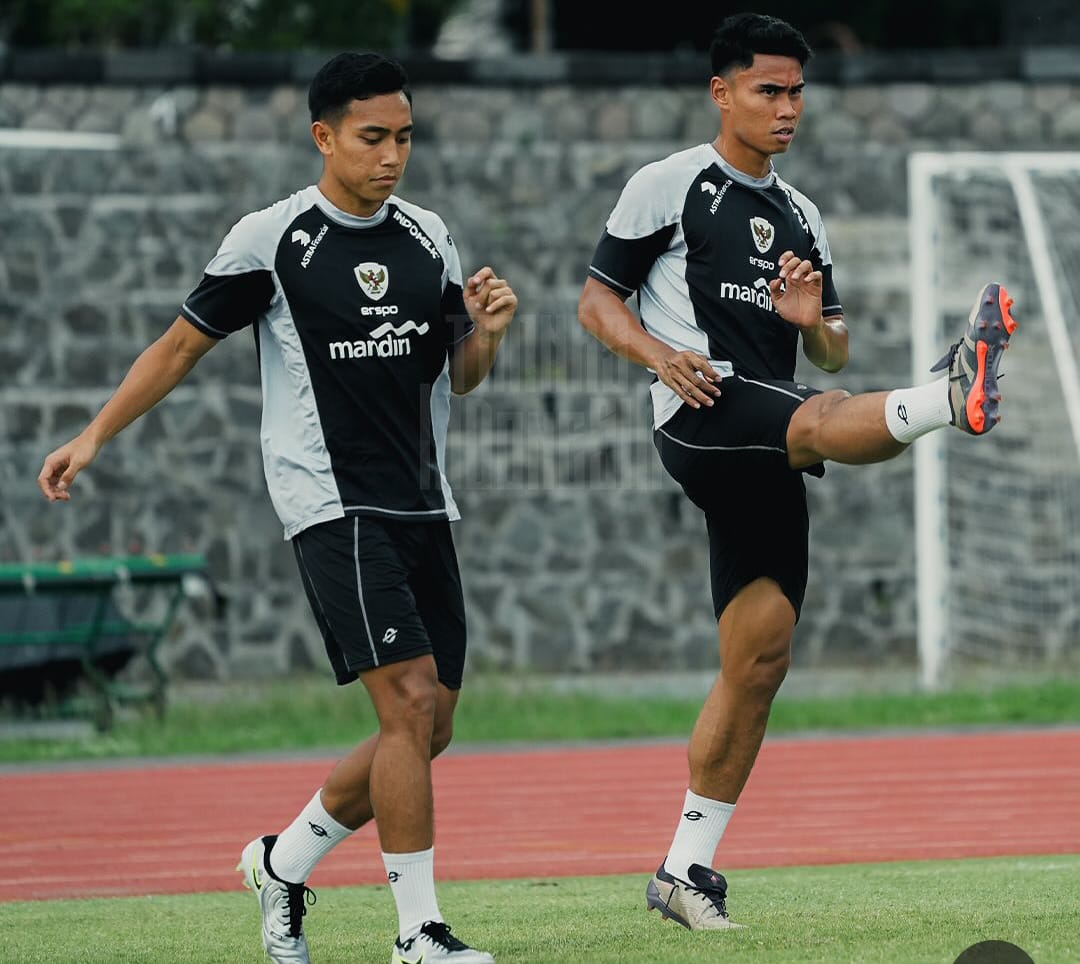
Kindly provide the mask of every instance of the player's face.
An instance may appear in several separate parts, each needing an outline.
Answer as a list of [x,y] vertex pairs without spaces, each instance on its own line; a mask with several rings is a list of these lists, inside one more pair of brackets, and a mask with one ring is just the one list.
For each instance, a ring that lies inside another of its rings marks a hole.
[[723,77],[712,78],[711,94],[721,111],[722,119],[721,137],[726,147],[750,159],[757,158],[764,164],[771,155],[785,152],[793,139],[802,113],[804,83],[801,66],[796,58],[757,54],[749,68],[733,70]]
[[347,112],[336,124],[331,125],[318,121],[313,124],[312,130],[316,143],[324,157],[324,176],[351,201],[352,213],[372,215],[393,192],[404,171],[411,150],[412,120],[411,108],[404,93],[398,92],[350,102]]

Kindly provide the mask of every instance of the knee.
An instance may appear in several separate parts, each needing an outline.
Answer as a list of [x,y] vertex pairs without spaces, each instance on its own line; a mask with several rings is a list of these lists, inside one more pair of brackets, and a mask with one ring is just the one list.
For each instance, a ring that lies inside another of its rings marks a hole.
[[393,697],[385,708],[389,711],[380,713],[380,728],[383,733],[392,732],[406,732],[420,734],[434,734],[434,728],[436,701],[436,689],[433,681],[420,674],[403,677],[397,681],[393,691]]
[[838,389],[813,396],[798,407],[789,424],[787,438],[789,450],[816,450],[822,431],[823,425],[838,404],[851,397],[851,393]]
[[453,722],[452,717],[441,718],[437,716],[434,723],[431,742],[431,754],[432,758],[438,755],[448,747],[452,739],[453,733]]
[[783,682],[790,664],[790,646],[777,644],[760,650],[741,659],[732,661],[727,665],[722,666],[721,675],[728,685],[739,691],[743,698],[750,698],[766,704],[771,703]]
[[759,655],[749,669],[745,683],[747,690],[763,700],[772,701],[786,677],[790,664],[790,645],[786,644],[782,647]]

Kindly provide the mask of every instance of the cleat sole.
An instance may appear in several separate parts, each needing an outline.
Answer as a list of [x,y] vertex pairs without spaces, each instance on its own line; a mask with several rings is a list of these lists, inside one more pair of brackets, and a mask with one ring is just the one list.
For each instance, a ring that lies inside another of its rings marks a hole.
[[985,416],[986,384],[988,345],[984,340],[976,343],[976,352],[978,367],[975,380],[965,402],[966,418],[968,424],[975,434],[983,434],[985,427]]
[[977,371],[964,405],[966,421],[972,434],[983,435],[1001,420],[999,409],[1001,394],[998,388],[998,368],[1003,352],[1008,349],[1011,335],[1019,325],[1010,313],[1013,302],[1004,286],[999,284],[989,284],[973,319]]
[[1018,326],[1017,321],[1011,317],[1010,310],[1014,302],[1008,293],[1004,286],[999,286],[999,304],[1002,318],[1006,327],[1007,332],[1011,335],[1015,331]]

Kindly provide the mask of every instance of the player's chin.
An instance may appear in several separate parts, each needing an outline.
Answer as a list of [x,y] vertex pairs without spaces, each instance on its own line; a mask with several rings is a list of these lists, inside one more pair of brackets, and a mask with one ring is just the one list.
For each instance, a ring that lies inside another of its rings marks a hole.
[[397,181],[375,180],[368,185],[368,190],[365,192],[370,199],[375,200],[384,200],[393,194],[398,182]]

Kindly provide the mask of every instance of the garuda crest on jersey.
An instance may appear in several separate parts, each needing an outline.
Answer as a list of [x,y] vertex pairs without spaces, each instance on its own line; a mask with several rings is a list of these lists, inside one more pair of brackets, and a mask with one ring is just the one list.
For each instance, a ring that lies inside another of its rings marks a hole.
[[370,262],[365,262],[354,267],[354,273],[359,284],[368,297],[376,301],[382,298],[388,287],[388,270],[386,266],[378,263]]
[[751,234],[756,247],[760,254],[765,254],[771,248],[775,236],[775,232],[772,224],[763,218],[759,217],[751,217],[750,222]]

